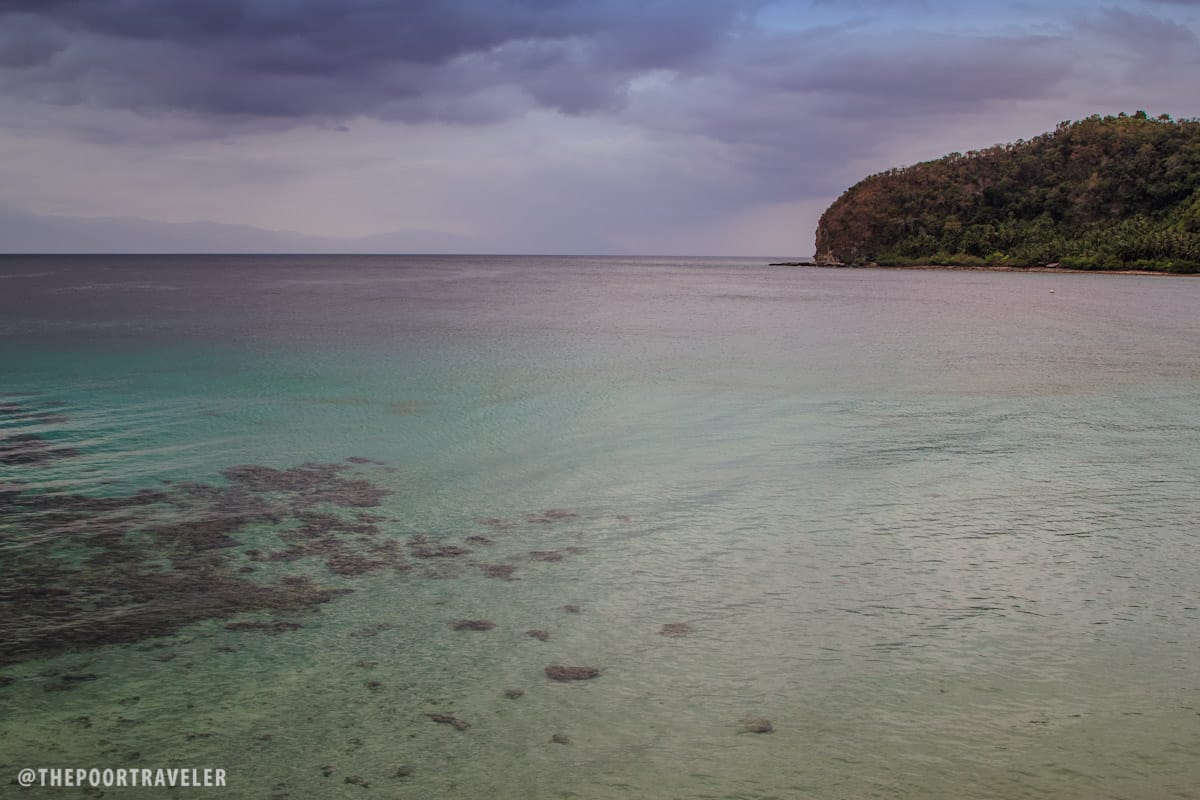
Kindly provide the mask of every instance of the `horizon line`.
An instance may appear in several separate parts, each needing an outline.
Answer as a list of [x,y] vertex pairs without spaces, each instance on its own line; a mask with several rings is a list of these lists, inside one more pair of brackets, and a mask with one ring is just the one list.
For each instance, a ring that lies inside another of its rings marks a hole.
[[40,252],[0,252],[0,258],[37,257],[294,257],[444,257],[471,258],[527,257],[536,258],[687,258],[710,259],[788,259],[803,260],[812,256],[744,255],[719,254],[707,255],[664,253],[536,253],[530,252],[488,253],[410,252],[370,252],[253,251],[189,252],[184,251],[142,252]]

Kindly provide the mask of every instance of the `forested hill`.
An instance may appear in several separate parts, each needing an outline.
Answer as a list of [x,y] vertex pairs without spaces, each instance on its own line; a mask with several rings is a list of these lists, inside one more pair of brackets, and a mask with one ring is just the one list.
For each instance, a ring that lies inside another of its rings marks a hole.
[[1081,269],[1146,269],[1182,272],[1200,271],[1200,119],[1176,121],[1165,115],[1154,119],[1140,111],[1131,116],[1124,114],[1060,123],[1055,130],[1028,140],[946,157],[870,176],[845,192],[821,217],[816,238],[817,261],[853,264],[998,264],[1030,266],[1054,263]]

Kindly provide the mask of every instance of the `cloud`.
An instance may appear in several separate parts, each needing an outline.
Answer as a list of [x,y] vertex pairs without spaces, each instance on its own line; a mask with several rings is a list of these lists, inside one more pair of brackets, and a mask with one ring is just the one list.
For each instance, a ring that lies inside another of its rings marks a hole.
[[747,194],[756,193],[760,202],[791,202],[817,195],[835,194],[858,177],[847,173],[846,166],[892,149],[891,139],[915,136],[951,121],[1050,98],[1072,74],[1073,55],[1059,38],[1044,36],[933,34],[916,31],[895,31],[889,36],[871,35],[830,27],[817,30],[747,37],[723,52],[711,74],[677,77],[636,95],[626,116],[642,128],[719,143],[730,173],[743,180]]
[[216,0],[202,3],[154,0],[13,0],[0,11],[0,27],[10,33],[0,45],[0,85],[6,93],[62,105],[89,105],[151,113],[165,111],[239,119],[273,120],[283,125],[312,119],[337,120],[356,115],[408,121],[490,122],[540,106],[578,115],[620,107],[629,80],[647,69],[690,69],[704,61],[759,3],[733,0],[621,2],[617,0],[407,0],[403,3],[380,3],[373,0]]
[[892,114],[912,115],[948,111],[968,112],[999,100],[1017,100],[1042,97],[1071,72],[1071,60],[1055,50],[1060,42],[1050,37],[971,37],[940,35],[924,35],[918,51],[912,42],[881,42],[867,52],[824,59],[790,81],[795,90],[828,93],[843,113]]
[[[1097,38],[1102,46],[1119,55],[1102,68],[1114,77],[1109,83],[1120,93],[1122,87],[1132,87],[1133,91],[1123,92],[1140,108],[1149,102],[1138,95],[1146,95],[1148,87],[1175,87],[1183,77],[1187,82],[1200,64],[1200,37],[1189,27],[1172,19],[1110,7],[1079,18],[1077,25],[1082,34]],[[1185,97],[1191,92],[1185,91],[1180,96]]]
[[1080,28],[1100,35],[1112,41],[1124,44],[1134,50],[1150,53],[1164,47],[1173,47],[1177,45],[1194,45],[1199,41],[1195,32],[1181,23],[1149,15],[1132,12],[1111,6],[1083,19]]
[[10,0],[0,5],[0,198],[35,211],[83,216],[118,213],[170,221],[211,219],[342,236],[404,228],[452,231],[505,250],[691,251],[729,241],[746,251],[791,214],[803,215],[771,248],[804,253],[819,211],[848,185],[879,169],[1034,135],[1067,118],[1142,108],[1186,117],[1200,98],[1185,62],[1198,51],[1188,9],[1166,2],[1117,9],[1053,3],[1022,10],[1012,3],[854,0],[452,0]]

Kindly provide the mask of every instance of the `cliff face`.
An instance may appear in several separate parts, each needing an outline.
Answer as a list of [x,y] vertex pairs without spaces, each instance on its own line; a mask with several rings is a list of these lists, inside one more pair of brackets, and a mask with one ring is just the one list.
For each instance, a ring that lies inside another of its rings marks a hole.
[[1200,269],[1200,120],[1153,119],[1142,113],[1061,123],[1055,130],[1032,139],[943,158],[870,176],[845,192],[822,215],[816,235],[817,261],[852,264],[975,263],[1031,265],[1055,262],[1082,268],[1144,268],[1181,271]]

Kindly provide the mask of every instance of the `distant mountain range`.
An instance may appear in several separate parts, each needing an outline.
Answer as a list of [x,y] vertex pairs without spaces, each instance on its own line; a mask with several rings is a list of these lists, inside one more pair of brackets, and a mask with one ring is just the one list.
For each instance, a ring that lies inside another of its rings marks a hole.
[[471,238],[441,231],[405,230],[360,237],[325,237],[257,228],[252,226],[211,222],[165,223],[133,217],[89,218],[41,215],[0,207],[0,254],[59,253],[67,254],[90,253],[463,253],[487,252],[486,246]]

